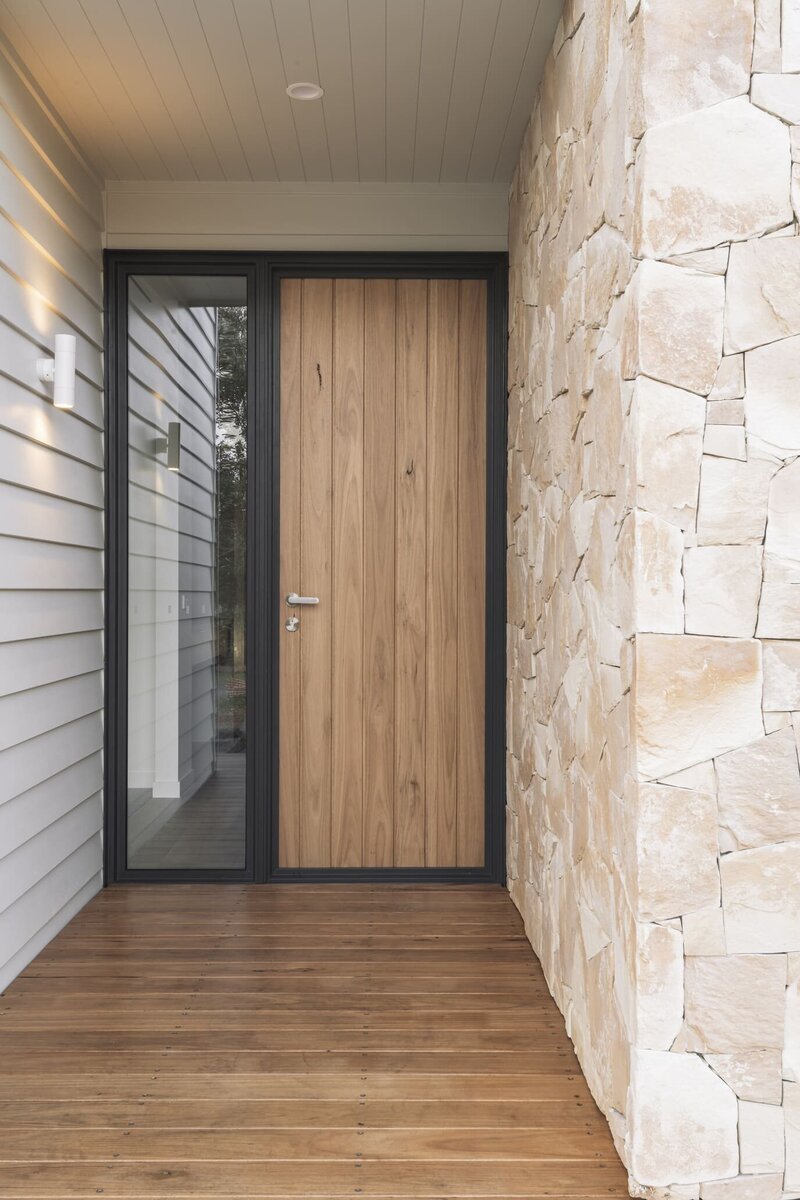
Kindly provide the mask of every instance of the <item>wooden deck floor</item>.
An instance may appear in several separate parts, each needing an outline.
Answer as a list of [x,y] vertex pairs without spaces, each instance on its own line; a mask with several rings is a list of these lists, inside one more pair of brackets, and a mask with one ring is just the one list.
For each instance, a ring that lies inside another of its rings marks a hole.
[[491,887],[320,886],[122,886],[102,892],[44,951],[0,1000],[0,1197],[144,1198],[413,1197],[624,1197],[627,1183],[604,1121],[594,1105],[507,893]]

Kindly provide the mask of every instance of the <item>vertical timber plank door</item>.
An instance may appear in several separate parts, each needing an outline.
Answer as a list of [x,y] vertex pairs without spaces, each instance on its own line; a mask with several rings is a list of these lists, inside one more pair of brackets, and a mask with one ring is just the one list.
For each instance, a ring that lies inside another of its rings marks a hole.
[[[280,607],[278,867],[282,869],[475,869],[484,866],[485,575],[487,286],[484,280],[344,279],[286,279],[281,283],[280,396]],[[287,607],[290,592],[320,603]]]

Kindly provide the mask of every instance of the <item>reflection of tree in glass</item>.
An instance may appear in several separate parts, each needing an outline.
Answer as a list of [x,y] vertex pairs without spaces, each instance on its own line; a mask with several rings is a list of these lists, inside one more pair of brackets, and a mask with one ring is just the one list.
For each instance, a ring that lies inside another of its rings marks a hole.
[[217,596],[216,627],[216,651],[218,702],[218,736],[221,749],[244,751],[245,745],[245,630],[247,467],[247,309],[243,307],[218,308],[216,440],[217,466],[216,590]]

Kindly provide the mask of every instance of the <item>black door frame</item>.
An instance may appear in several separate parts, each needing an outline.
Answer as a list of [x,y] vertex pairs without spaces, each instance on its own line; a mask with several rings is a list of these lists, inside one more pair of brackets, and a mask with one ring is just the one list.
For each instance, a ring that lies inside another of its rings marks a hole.
[[[106,563],[105,742],[105,883],[132,882],[431,882],[505,882],[506,428],[507,255],[503,253],[263,252],[109,250],[105,252]],[[485,829],[485,867],[479,868],[288,869],[277,866],[278,778],[279,522],[279,385],[280,285],[284,277],[430,278],[486,279],[487,285],[487,383]],[[243,870],[131,870],[126,865],[127,805],[127,301],[129,276],[161,274],[239,275],[247,277],[248,301],[248,632],[246,653],[248,746],[247,755],[247,855]],[[267,730],[265,738],[252,737],[252,729]],[[268,470],[255,471],[254,463],[268,464]]]

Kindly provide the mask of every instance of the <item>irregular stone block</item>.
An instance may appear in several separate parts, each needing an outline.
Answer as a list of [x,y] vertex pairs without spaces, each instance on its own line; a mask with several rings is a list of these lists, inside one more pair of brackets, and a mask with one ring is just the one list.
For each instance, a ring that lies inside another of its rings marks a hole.
[[740,1100],[739,1113],[740,1168],[743,1174],[759,1174],[781,1172],[784,1168],[784,1112],[779,1105],[763,1104]]
[[753,104],[778,117],[789,124],[797,124],[800,120],[800,77],[788,74],[774,73],[772,74],[753,74],[751,88],[751,99]]
[[679,931],[655,924],[638,924],[636,940],[636,1044],[643,1048],[668,1050],[681,1029],[683,1014],[683,974],[684,964],[682,936]]
[[706,419],[707,425],[744,425],[745,417],[744,402],[743,398],[725,400],[717,400],[709,399],[706,412]]
[[738,1172],[737,1102],[733,1093],[698,1056],[646,1050],[633,1050],[628,1110],[629,1128],[626,1146],[631,1173],[640,1184],[665,1187],[671,1184],[693,1183],[733,1176]]
[[800,72],[800,0],[782,0],[782,68],[784,72]]
[[637,916],[644,921],[662,920],[719,904],[719,883],[716,797],[710,794],[656,784],[640,784],[639,788],[636,827],[638,872],[637,877]]
[[729,954],[755,953],[766,957],[786,951],[800,952],[800,889],[796,886],[800,873],[800,845],[787,842],[723,855],[720,864],[727,945]]
[[784,1089],[784,1106],[786,1158],[784,1184],[786,1190],[800,1190],[800,1083],[794,1082],[786,1082]]
[[702,1184],[700,1193],[702,1200],[780,1200],[783,1188],[783,1174],[772,1174],[761,1176],[741,1176],[737,1178]]
[[714,637],[646,635],[636,637],[634,695],[637,764],[640,778],[657,779],[753,741],[763,735],[761,712],[762,673],[760,644],[755,641]]
[[754,107],[742,96],[649,129],[641,141],[637,163],[635,230],[636,254],[654,259],[709,248],[729,240],[741,241],[789,224],[793,217],[790,199],[790,154],[788,129],[777,119]]
[[683,529],[691,527],[695,519],[702,452],[705,404],[700,396],[645,378],[640,378],[636,384],[633,403],[638,433],[636,452],[637,504],[642,508]]
[[683,557],[683,535],[678,527],[650,513],[635,509],[625,520],[618,540],[617,561],[621,573],[620,621],[623,635],[627,637],[639,632],[679,633],[684,629],[682,561]]
[[633,26],[633,53],[638,75],[640,108],[637,133],[649,127],[729,98],[746,94],[749,86],[754,32],[753,3],[724,0],[704,0],[703,5],[680,6],[660,3],[656,0],[644,0]]
[[734,244],[731,248],[726,287],[725,320],[725,351],[749,350],[781,339],[800,334],[800,237],[766,238]]
[[[790,457],[800,453],[800,405],[796,402],[800,387],[800,336],[793,336],[747,352],[747,392],[745,400],[746,424],[748,432],[761,438],[771,446],[779,457]],[[782,240],[777,240],[774,245],[783,245]]]
[[712,389],[709,395],[709,401],[735,400],[743,398],[745,391],[744,368],[743,354],[727,354],[722,359]]
[[727,848],[738,850],[751,848],[800,836],[800,772],[793,731],[785,729],[758,740],[745,747],[722,756],[716,760],[720,825],[728,836]]
[[625,334],[624,367],[626,378],[638,373],[689,391],[707,395],[714,384],[722,357],[724,298],[724,279],[664,263],[645,261],[638,268],[632,285]]
[[734,459],[742,461],[746,460],[746,441],[744,428],[740,426],[735,426],[712,424],[706,428],[703,445],[703,454],[719,457]]
[[702,459],[697,524],[697,534],[699,545],[730,545],[763,542],[767,518],[769,484],[776,466],[768,460],[751,458],[746,462],[707,456]]
[[784,1007],[787,965],[783,955],[756,954],[738,955],[729,953],[727,957],[689,957],[685,962],[685,1018],[684,1045],[687,1050],[705,1053],[729,1053],[736,1050],[782,1050],[784,1033]]
[[776,472],[771,481],[768,502],[768,521],[765,544],[766,552],[775,556],[800,560],[800,459],[796,459]]
[[786,712],[800,709],[800,641],[764,641],[763,649],[764,693],[763,706],[766,711]]
[[800,562],[776,557],[765,553],[764,562],[764,575],[756,636],[773,639],[800,639]]
[[755,631],[762,578],[762,548],[756,545],[727,546],[703,546],[687,549],[684,561],[686,600],[686,633],[738,637],[752,637]]
[[769,1104],[780,1104],[782,1098],[781,1053],[776,1050],[741,1051],[733,1054],[705,1054],[706,1061],[734,1091],[740,1099]]
[[800,1081],[800,955],[790,954],[788,958],[788,983],[786,994],[785,1030],[782,1067],[783,1078],[787,1080]]
[[682,917],[684,940],[684,952],[686,956],[706,956],[725,955],[726,951],[723,915],[721,907],[711,907],[688,913]]
[[729,247],[725,246],[715,247],[715,248],[683,255],[677,255],[666,260],[675,265],[713,274],[726,275],[729,256]]
[[756,0],[755,9],[755,31],[752,70],[756,72],[781,71],[781,0]]

